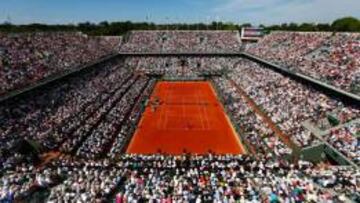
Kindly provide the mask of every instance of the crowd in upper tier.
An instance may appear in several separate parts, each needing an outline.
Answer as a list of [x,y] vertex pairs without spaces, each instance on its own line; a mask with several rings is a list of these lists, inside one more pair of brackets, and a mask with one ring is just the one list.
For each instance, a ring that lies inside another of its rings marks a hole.
[[173,56],[175,57],[127,57],[125,60],[125,64],[129,69],[133,69],[137,72],[140,72],[150,74],[158,74],[168,76],[181,76],[185,77],[198,76],[203,74],[212,73],[219,73],[230,70],[238,60],[237,58],[225,57],[179,57]]
[[58,75],[63,72],[75,69],[79,66],[95,61],[100,58],[109,55],[114,52],[120,41],[108,38],[96,37],[90,37],[78,32],[62,32],[40,33],[15,33],[10,34],[0,33],[0,95],[4,94],[9,91],[25,87],[33,84],[45,78]]
[[259,42],[253,45],[247,47],[246,51],[259,57],[284,66],[292,70],[297,71],[330,84],[347,91],[360,95],[360,33],[322,33],[280,32],[272,32]]
[[46,194],[44,199],[48,202],[108,202],[113,201],[117,203],[130,202],[227,202],[231,203],[236,202],[314,202],[318,203],[341,202],[348,200],[359,201],[355,195],[359,190],[360,172],[350,168],[332,167],[319,167],[307,162],[301,161],[291,163],[267,156],[252,157],[248,156],[222,156],[208,155],[202,156],[194,155],[190,156],[186,155],[178,156],[154,155],[149,156],[135,155],[123,155],[115,160],[105,159],[101,161],[84,161],[62,157],[56,161],[49,163],[45,168],[35,168],[24,165],[8,172],[0,178],[0,201],[5,201],[11,199],[40,201],[33,198],[41,196],[34,194],[42,192]]
[[239,32],[235,31],[132,31],[127,38],[124,38],[125,42],[120,50],[124,52],[144,52],[146,53],[151,52],[158,53],[156,52],[171,53],[179,53],[183,52],[198,53],[207,52],[205,53],[239,52],[241,47],[241,42]]

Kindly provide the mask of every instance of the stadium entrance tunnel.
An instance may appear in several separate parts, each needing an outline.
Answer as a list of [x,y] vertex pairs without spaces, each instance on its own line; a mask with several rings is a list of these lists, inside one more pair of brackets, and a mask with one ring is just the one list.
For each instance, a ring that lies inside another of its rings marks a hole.
[[153,92],[147,104],[144,112],[136,130],[126,150],[126,153],[133,154],[154,154],[158,153],[176,155],[187,153],[194,154],[206,154],[210,153],[219,154],[244,154],[245,150],[238,135],[233,127],[229,118],[226,114],[222,105],[218,98],[216,93],[210,82],[204,81],[162,81],[157,83]]

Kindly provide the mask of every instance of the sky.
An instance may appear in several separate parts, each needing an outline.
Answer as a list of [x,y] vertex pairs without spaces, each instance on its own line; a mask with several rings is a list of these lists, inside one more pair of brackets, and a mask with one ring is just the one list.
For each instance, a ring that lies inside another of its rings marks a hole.
[[360,0],[0,0],[0,22],[9,21],[14,24],[44,23],[49,24],[65,24],[83,22],[87,21],[96,23],[103,21],[132,21],[139,22],[172,23],[176,22],[187,23],[219,21],[231,22],[239,24],[246,23],[251,23],[255,25],[263,24],[267,25],[294,22],[300,23],[304,22],[323,23],[329,23],[338,18],[348,16],[360,18]]

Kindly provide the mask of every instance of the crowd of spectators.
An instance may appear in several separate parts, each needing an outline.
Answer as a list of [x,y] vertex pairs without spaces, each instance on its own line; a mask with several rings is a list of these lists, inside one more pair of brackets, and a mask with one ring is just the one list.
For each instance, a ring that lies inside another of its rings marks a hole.
[[304,122],[309,120],[316,125],[320,121],[324,121],[331,112],[338,118],[340,123],[344,123],[360,117],[360,110],[358,106],[353,106],[347,105],[340,101],[330,97],[319,91],[311,87],[291,79],[281,74],[248,60],[244,60],[236,64],[231,77],[239,86],[243,88],[246,92],[270,117],[285,133],[291,136],[296,144],[302,147],[312,145],[318,142],[309,130],[306,129],[303,125]]
[[121,52],[134,52],[157,53],[161,52],[166,53],[203,53],[201,52],[210,53],[240,52],[241,44],[240,36],[238,31],[132,31],[129,35],[122,47],[120,49]]
[[272,32],[258,43],[247,47],[247,52],[281,65],[314,78],[325,82],[347,91],[360,95],[360,33],[331,33],[319,32],[315,33],[287,32]]
[[158,74],[168,76],[181,76],[186,77],[197,76],[208,73],[220,73],[225,72],[231,70],[235,63],[239,61],[239,58],[223,57],[164,57],[152,57],[127,57],[125,60],[125,64],[128,68],[133,69],[137,72],[141,72],[149,74]]
[[347,157],[357,164],[360,165],[360,123],[354,123],[349,125],[348,125],[338,129],[331,130],[330,134],[325,136],[324,135],[324,139],[332,145]]
[[138,98],[133,107],[132,110],[127,117],[127,119],[124,119],[118,134],[117,134],[107,155],[108,157],[113,159],[118,157],[122,155],[123,150],[135,131],[137,127],[138,122],[140,119],[143,111],[144,105],[143,107],[144,101],[145,101],[149,98],[152,91],[155,85],[156,81],[155,79],[151,79],[148,83],[148,84],[143,91],[142,95]]
[[261,117],[251,110],[248,104],[244,100],[238,92],[234,86],[232,86],[229,80],[221,78],[214,79],[214,83],[222,94],[224,98],[224,104],[227,111],[233,119],[234,124],[238,126],[241,130],[239,133],[245,141],[249,142],[251,146],[257,154],[263,154],[265,155],[273,153],[275,156],[280,157],[291,154],[292,150],[283,143],[274,133],[263,121]]
[[115,160],[106,159],[99,161],[85,161],[63,158],[50,163],[45,168],[33,168],[25,166],[20,166],[0,178],[0,200],[5,201],[9,199],[32,199],[36,191],[41,189],[49,191],[45,201],[50,202],[107,202],[111,200],[118,203],[127,202],[161,201],[166,202],[317,202],[321,203],[334,202],[343,202],[352,198],[356,198],[355,194],[359,191],[360,172],[350,168],[345,169],[324,166],[320,168],[308,162],[300,161],[296,163],[291,163],[266,156],[253,157],[244,155],[227,155],[219,156],[208,154],[210,155],[185,155],[177,156],[155,155],[146,156],[140,155],[124,155]]
[[[360,117],[360,106],[350,106],[313,88],[245,59],[233,57],[127,57],[108,61],[100,66],[87,69],[83,72],[63,79],[23,97],[14,98],[0,104],[0,202],[32,201],[37,202],[157,202],[315,202],[323,203],[334,202],[360,201],[360,171],[355,168],[313,164],[302,160],[290,160],[293,150],[280,138],[239,91],[240,87],[278,127],[300,147],[312,146],[321,142],[302,123],[308,121],[324,130],[333,129],[323,138],[355,163],[359,164],[359,125],[354,121]],[[186,155],[172,156],[156,154],[152,155],[139,155],[123,154],[124,148],[131,137],[141,116],[144,102],[151,93],[156,81],[143,73],[169,76],[183,76],[190,77],[212,72],[221,73],[223,77],[216,77],[212,81],[223,101],[224,106],[243,141],[248,144],[249,155]],[[53,33],[40,40],[42,33],[14,35],[14,42],[0,46],[0,65],[9,67],[11,57],[19,57],[14,69],[21,64],[57,65],[53,73],[38,78],[43,78],[62,70],[93,60],[122,43],[117,38],[97,39],[102,45],[91,44],[92,39],[79,33]],[[138,52],[234,52],[240,49],[238,33],[225,31],[143,31],[131,33],[121,51]],[[272,55],[268,58],[293,63],[298,60],[296,56],[312,57],[317,52],[325,54],[321,46],[331,39],[337,41],[337,35],[332,36],[327,33],[295,34],[290,38],[297,43],[295,48],[288,40],[288,33],[281,33],[276,37],[277,45],[273,44],[270,34],[262,43],[268,41],[263,51],[255,46],[249,50],[267,55],[266,49],[276,49],[286,56]],[[35,168],[28,156],[15,152],[19,142],[24,139],[32,141],[40,145],[41,152],[57,151],[62,155]],[[329,115],[336,118],[341,126],[335,130],[328,119]],[[1,47],[23,47],[24,55]],[[54,47],[43,44],[41,40],[54,42]],[[77,49],[82,50],[80,55],[70,56]],[[40,200],[39,193],[46,193],[45,198]],[[339,57],[343,50],[335,48]],[[64,52],[57,50],[66,45]],[[2,42],[11,37],[6,35]],[[337,43],[331,42],[329,48]],[[286,47],[291,47],[286,54]]]
[[9,33],[11,34],[0,33],[0,95],[4,94],[10,91],[22,88],[35,83],[43,79],[58,75],[60,73],[74,69],[82,65],[98,60],[98,59],[114,53],[118,44],[111,40],[99,37],[90,37],[78,32],[67,32],[41,33],[38,32],[34,33]]
[[[1,161],[0,168],[10,168],[17,164],[24,161],[23,156],[16,153],[11,153],[17,148],[21,140],[27,140],[34,141],[40,144],[43,151],[54,150],[59,149],[65,153],[76,153],[88,156],[95,157],[97,150],[105,150],[100,147],[94,148],[106,142],[111,147],[112,139],[115,139],[121,121],[120,116],[125,122],[127,113],[136,107],[140,114],[141,109],[133,105],[137,101],[134,99],[142,95],[143,89],[154,82],[143,76],[136,76],[130,71],[124,68],[122,61],[115,61],[96,68],[87,73],[70,78],[67,82],[60,82],[45,91],[36,92],[32,95],[23,99],[19,99],[5,103],[0,106],[0,136],[1,142],[0,157]],[[90,149],[93,153],[88,152]]]
[[[90,159],[101,158],[101,156],[108,153],[110,148],[115,140],[116,139],[115,145],[122,145],[126,138],[132,135],[123,130],[132,126],[126,126],[123,124],[131,124],[126,122],[129,121],[129,117],[135,104],[139,106],[141,105],[138,101],[141,96],[144,92],[144,89],[148,87],[149,80],[146,78],[140,78],[138,82],[132,85],[130,91],[128,91],[122,96],[120,100],[108,113],[103,120],[90,134],[87,138],[77,150],[77,155],[83,157]],[[142,113],[141,108],[136,108],[136,111],[133,112],[137,114]]]
[[[141,72],[162,74],[174,76],[189,76],[198,75],[205,72],[217,72],[228,73],[235,82],[246,91],[246,92],[255,102],[258,105],[268,113],[273,122],[299,146],[304,147],[313,146],[321,142],[303,125],[305,121],[309,121],[316,126],[323,129],[332,128],[328,118],[330,114],[335,116],[341,123],[345,123],[360,117],[360,110],[358,107],[345,104],[338,100],[329,97],[317,90],[293,80],[280,74],[260,66],[259,64],[238,58],[214,57],[130,57],[125,60],[125,64],[129,67]],[[228,81],[221,79],[216,79],[215,83],[219,88],[223,96],[225,96],[225,103],[237,126],[241,126],[243,138],[245,138],[257,148],[256,152],[267,151],[258,146],[266,146],[278,156],[291,153],[291,150],[281,142],[277,136],[267,127],[259,116],[251,111]],[[265,145],[259,145],[264,142],[265,140]]]

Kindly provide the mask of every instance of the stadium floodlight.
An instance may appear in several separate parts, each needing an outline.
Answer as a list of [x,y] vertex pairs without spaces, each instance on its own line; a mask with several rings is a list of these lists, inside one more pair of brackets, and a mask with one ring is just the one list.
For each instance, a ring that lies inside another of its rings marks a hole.
[[169,16],[165,17],[166,29],[168,32],[169,30],[169,17],[167,17]]
[[219,27],[219,23],[220,17],[218,16],[215,17],[216,23],[216,30],[219,30],[218,25]]
[[207,16],[206,19],[206,29],[209,30],[210,22],[210,16]]

